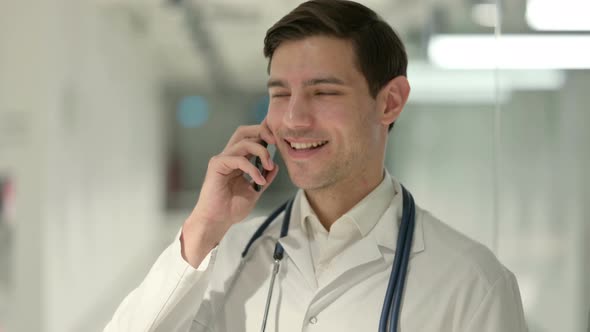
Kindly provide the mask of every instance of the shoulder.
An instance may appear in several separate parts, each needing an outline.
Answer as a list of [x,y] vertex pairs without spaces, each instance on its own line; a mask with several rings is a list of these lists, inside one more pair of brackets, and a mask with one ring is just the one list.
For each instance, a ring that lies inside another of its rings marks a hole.
[[527,330],[518,283],[513,273],[506,268],[487,247],[459,232],[425,211],[421,210],[425,249],[426,264],[439,264],[438,268],[444,271],[436,281],[444,283],[450,293],[446,294],[451,301],[445,305],[451,306],[461,314],[456,323],[457,331],[513,331],[526,332]]
[[[219,246],[221,249],[241,252],[245,247],[254,234],[267,218],[266,216],[262,216],[258,217],[248,218],[242,221],[231,226],[223,238]],[[269,228],[274,228],[272,224]]]
[[517,281],[513,273],[507,269],[487,247],[463,234],[423,210],[420,211],[424,240],[424,248],[421,264],[428,273],[423,277],[426,281],[430,280],[434,285],[444,284],[446,291],[445,295],[450,301],[446,306],[453,306],[462,313],[461,318],[457,323],[460,331],[488,331],[491,326],[497,326],[492,331],[526,331],[526,325]]
[[[248,218],[231,226],[217,246],[212,274],[214,275],[215,283],[223,286],[225,280],[231,277],[242,262],[242,254],[249,242],[252,238],[256,231],[266,219],[266,217],[260,217]],[[269,228],[273,228],[272,223]]]
[[422,224],[425,248],[425,253],[429,258],[437,261],[441,264],[453,269],[458,274],[464,274],[464,278],[471,279],[477,279],[484,287],[489,289],[500,280],[512,276],[511,272],[503,266],[491,250],[482,244],[468,237],[437,218],[427,211],[422,209],[418,209]]

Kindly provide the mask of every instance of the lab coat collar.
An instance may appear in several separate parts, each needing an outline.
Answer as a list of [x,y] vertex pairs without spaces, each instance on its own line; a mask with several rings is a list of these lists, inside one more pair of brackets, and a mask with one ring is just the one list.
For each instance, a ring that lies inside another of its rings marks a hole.
[[[343,251],[341,255],[335,258],[334,270],[330,279],[334,279],[351,269],[372,261],[379,260],[384,263],[389,264],[393,259],[396,248],[400,221],[402,216],[402,191],[400,183],[393,177],[387,174],[395,189],[395,194],[389,206],[371,231],[364,237]],[[303,191],[299,190],[295,197],[288,236],[280,239],[279,241],[308,284],[314,288],[318,286],[310,250],[309,241],[306,231],[302,228],[301,218],[300,201]],[[411,254],[414,255],[424,250],[424,241],[422,225],[422,213],[416,206],[416,219]],[[278,238],[284,215],[283,213],[269,227],[264,236]]]
[[[291,214],[291,218],[288,235],[286,237],[279,239],[279,242],[283,247],[287,254],[291,259],[304,277],[308,284],[314,289],[318,287],[311,255],[308,236],[300,221],[301,217],[301,210],[300,208],[303,191],[299,190],[295,197]],[[279,229],[285,214],[280,215],[281,222],[273,225]],[[278,237],[279,231],[268,232],[271,233],[276,233],[276,237]]]
[[[373,236],[378,246],[385,248],[395,253],[397,241],[403,210],[403,196],[400,182],[395,178],[391,176],[391,180],[394,186],[396,194],[385,212],[378,223],[370,234]],[[411,251],[412,255],[418,253],[424,250],[424,240],[422,222],[422,212],[416,203],[415,225]],[[393,220],[396,222],[391,222]]]
[[[395,194],[395,189],[392,183],[391,178],[387,170],[384,170],[382,182],[366,196],[348,211],[342,215],[336,223],[341,222],[347,219],[355,225],[361,237],[365,237],[377,223],[382,214],[376,214],[375,211],[382,212],[389,206],[392,199]],[[303,230],[307,231],[306,227],[311,227],[317,231],[325,232],[325,229],[320,225],[316,214],[313,210],[304,192],[300,190],[300,194],[299,205],[301,212],[299,221],[302,225]],[[314,222],[321,227],[314,227],[307,223]]]
[[[331,286],[337,280],[352,285],[369,276],[390,266],[395,255],[399,225],[401,221],[403,197],[400,183],[395,178],[389,177],[395,189],[395,195],[391,201],[389,206],[369,234],[347,248],[332,261],[328,274],[320,286],[321,290],[318,296],[324,293],[337,291]],[[424,250],[424,242],[421,215],[417,207],[414,234],[412,243],[411,256],[415,255]]]

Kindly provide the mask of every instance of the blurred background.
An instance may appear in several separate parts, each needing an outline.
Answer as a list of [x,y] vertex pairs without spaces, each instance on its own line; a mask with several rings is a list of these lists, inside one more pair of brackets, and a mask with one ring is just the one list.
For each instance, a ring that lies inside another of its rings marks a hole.
[[[259,123],[267,111],[266,62],[262,55],[262,41],[267,28],[302,1],[290,0],[34,0],[22,1],[0,0],[0,332],[100,331],[125,295],[137,286],[161,250],[170,242],[195,203],[209,158],[220,151],[238,125]],[[518,278],[530,332],[589,332],[590,298],[590,126],[590,3],[586,0],[360,0],[379,13],[401,34],[409,54],[410,101],[389,138],[387,168],[413,191],[419,204],[459,230],[487,245]],[[284,169],[252,214],[263,214],[295,192]]]

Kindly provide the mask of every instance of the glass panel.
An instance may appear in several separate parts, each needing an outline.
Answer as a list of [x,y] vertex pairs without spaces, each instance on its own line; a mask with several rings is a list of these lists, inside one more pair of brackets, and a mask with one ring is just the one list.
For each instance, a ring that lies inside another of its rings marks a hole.
[[[590,121],[588,86],[590,82],[589,42],[575,42],[590,39],[590,26],[577,19],[576,15],[563,15],[564,10],[570,13],[587,12],[587,1],[573,1],[556,6],[556,2],[541,0],[520,1],[517,7],[507,2],[501,13],[504,17],[500,45],[506,45],[518,37],[519,44],[509,48],[502,46],[498,49],[499,67],[499,89],[511,92],[499,104],[500,124],[498,158],[498,203],[499,213],[497,221],[499,256],[518,276],[531,332],[548,331],[587,331],[590,308],[590,247],[587,240],[590,233],[590,211],[588,207],[590,200],[590,176],[587,171],[590,166],[590,135],[587,127]],[[546,86],[510,88],[508,77],[516,75],[554,77],[553,83]],[[576,32],[568,31],[573,23]],[[518,61],[527,57],[528,61]]]
[[[409,80],[413,88],[409,102],[397,123],[390,138],[389,161],[390,168],[414,194],[419,205],[456,229],[494,249],[494,224],[495,216],[494,193],[494,121],[497,96],[494,69],[469,66],[467,62],[457,63],[453,60],[473,48],[470,44],[452,44],[454,39],[467,38],[494,38],[495,14],[496,9],[495,2],[483,1],[464,1],[454,2],[424,2],[424,8],[431,10],[428,19],[420,26],[416,26],[418,39],[410,39],[411,50]],[[493,56],[493,50],[487,50],[482,56]]]
[[10,304],[11,276],[12,266],[11,262],[12,256],[12,226],[14,203],[14,189],[11,180],[8,176],[3,176],[0,172],[0,332],[8,319],[8,312]]

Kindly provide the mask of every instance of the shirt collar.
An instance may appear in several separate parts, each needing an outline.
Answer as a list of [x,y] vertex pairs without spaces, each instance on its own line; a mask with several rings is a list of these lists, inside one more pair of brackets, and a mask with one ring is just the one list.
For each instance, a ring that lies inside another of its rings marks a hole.
[[[396,190],[392,182],[389,172],[385,169],[383,179],[379,185],[359,202],[350,210],[340,217],[336,222],[339,222],[348,219],[357,227],[362,237],[366,236],[380,219],[396,194]],[[300,223],[302,228],[306,231],[309,223],[314,232],[321,231],[326,232],[309,203],[309,202],[304,192],[300,192],[299,208],[301,212],[300,217]]]
[[[391,186],[393,195],[392,199],[388,198],[387,206],[383,210],[375,214],[375,220],[371,223],[373,227],[367,227],[370,231],[369,237],[374,238],[376,244],[380,247],[389,249],[392,253],[396,251],[399,223],[402,217],[403,209],[402,188],[398,180],[385,171],[386,176],[384,180],[389,183],[387,187]],[[301,248],[301,244],[302,238],[308,238],[307,228],[301,226],[305,224],[305,216],[315,216],[305,196],[304,192],[300,189],[297,193],[293,202],[292,221],[288,236],[279,241],[284,245],[287,251],[291,250],[297,252]],[[425,212],[416,205],[416,214],[414,234],[411,251],[413,255],[425,250],[425,247],[422,221]],[[278,238],[282,222],[274,222],[264,234],[271,237]],[[393,260],[393,256],[390,254],[386,260]],[[382,182],[375,190],[383,185]],[[379,222],[382,218],[385,222]],[[292,245],[287,246],[288,242]]]
[[322,231],[320,230],[326,231],[320,223],[319,227],[315,224],[319,224],[319,220],[316,214],[313,210],[308,200],[304,191],[300,190],[299,196],[300,216],[299,222],[303,230],[307,232],[309,231],[308,226],[314,231]]

